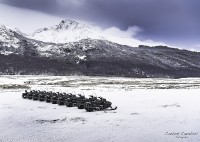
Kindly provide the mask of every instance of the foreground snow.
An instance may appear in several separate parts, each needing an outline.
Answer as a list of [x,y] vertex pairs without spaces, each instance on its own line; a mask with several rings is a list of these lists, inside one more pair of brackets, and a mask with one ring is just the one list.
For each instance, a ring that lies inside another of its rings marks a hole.
[[[112,102],[114,106],[117,105],[118,109],[114,111],[105,111],[88,113],[84,110],[79,110],[76,108],[72,108],[34,101],[21,99],[21,95],[24,89],[1,89],[0,96],[0,142],[48,142],[62,141],[77,142],[84,141],[91,142],[105,142],[103,141],[114,142],[170,142],[189,141],[196,142],[200,141],[200,128],[198,127],[200,124],[200,101],[199,89],[135,89],[131,88],[127,89],[126,84],[112,85],[108,88],[105,84],[99,84],[95,87],[87,83],[101,78],[91,78],[91,80],[86,77],[63,77],[25,76],[0,76],[0,85],[5,85],[11,83],[15,84],[26,85],[32,88],[47,89],[57,91],[65,91],[79,93],[83,93],[87,96],[93,94],[104,97],[108,100]],[[75,86],[69,86],[57,85],[59,84],[56,80],[68,81],[73,79],[78,81]],[[111,80],[115,80],[113,83],[120,80],[125,82],[132,79],[104,78],[104,82]],[[194,82],[198,82],[199,79],[187,79],[189,83]],[[162,86],[166,86],[168,80],[162,82]],[[148,80],[136,79],[141,81],[140,85]],[[83,78],[87,78],[86,82],[83,86]],[[153,80],[159,82],[158,78]]]

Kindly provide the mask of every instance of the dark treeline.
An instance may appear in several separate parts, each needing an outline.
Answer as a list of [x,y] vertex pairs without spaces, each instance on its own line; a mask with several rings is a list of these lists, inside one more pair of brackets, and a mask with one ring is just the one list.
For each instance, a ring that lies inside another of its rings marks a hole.
[[89,60],[78,64],[67,61],[58,60],[45,57],[39,57],[25,56],[13,54],[9,55],[4,55],[0,54],[0,74],[3,75],[43,75],[76,75],[99,76],[113,76],[134,77],[138,77],[142,78],[147,77],[168,77],[173,78],[186,77],[200,76],[200,73],[198,69],[196,70],[185,69],[183,70],[168,69],[164,69],[160,67],[146,64],[138,64],[134,62],[129,61],[117,60]]

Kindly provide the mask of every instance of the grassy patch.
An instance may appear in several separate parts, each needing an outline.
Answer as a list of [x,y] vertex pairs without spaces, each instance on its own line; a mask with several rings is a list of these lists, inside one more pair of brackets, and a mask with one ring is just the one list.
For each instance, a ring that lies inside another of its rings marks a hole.
[[9,85],[5,84],[7,85],[0,85],[0,88],[5,89],[30,89],[30,87],[25,85],[13,84],[7,84]]

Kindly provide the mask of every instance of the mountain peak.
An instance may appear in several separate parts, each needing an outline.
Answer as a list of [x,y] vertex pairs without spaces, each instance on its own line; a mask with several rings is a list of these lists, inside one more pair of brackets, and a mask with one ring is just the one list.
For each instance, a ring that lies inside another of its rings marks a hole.
[[68,19],[64,19],[66,20],[62,20],[59,24],[59,25],[56,26],[56,30],[64,30],[68,29],[72,30],[77,29],[85,27],[84,26],[76,21]]
[[66,20],[62,20],[59,25],[78,25],[79,23],[77,21],[69,19],[64,19]]
[[36,32],[29,36],[30,38],[46,42],[59,43],[65,43],[78,41],[82,39],[92,38],[92,37],[96,36],[95,31],[91,29],[93,28],[89,26],[78,22],[73,20],[67,19],[66,20],[62,20],[59,24],[49,28],[44,28],[36,30]]
[[0,23],[0,32],[1,36],[4,32],[4,34],[8,33],[6,34],[11,33],[13,34],[14,32],[22,35],[27,35],[22,32],[17,28],[12,29],[12,28],[6,25]]
[[3,30],[9,30],[11,29],[7,26],[0,23],[0,29]]
[[58,43],[62,43],[75,42],[84,39],[88,39],[88,38],[92,39],[107,40],[116,43],[129,46],[136,47],[141,44],[152,46],[158,45],[158,44],[151,41],[140,41],[140,40],[129,37],[125,38],[119,36],[121,35],[113,34],[109,34],[102,30],[97,28],[98,27],[88,25],[81,22],[80,23],[74,20],[68,19],[64,19],[66,20],[62,20],[59,24],[49,28],[45,28],[37,30],[33,35],[29,36],[29,38],[39,40],[45,42]]

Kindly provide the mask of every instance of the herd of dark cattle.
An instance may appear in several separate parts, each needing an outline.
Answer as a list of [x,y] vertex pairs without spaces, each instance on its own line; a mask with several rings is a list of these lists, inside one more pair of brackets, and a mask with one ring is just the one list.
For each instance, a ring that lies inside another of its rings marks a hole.
[[83,95],[79,94],[77,95],[70,93],[62,93],[49,91],[48,93],[47,91],[33,90],[29,91],[25,90],[25,91],[22,95],[22,96],[24,99],[37,100],[43,102],[44,102],[61,105],[65,105],[68,107],[78,107],[78,109],[84,109],[89,112],[95,111],[106,110],[114,110],[118,107],[112,108],[112,103],[106,100],[105,98],[92,96],[92,95],[88,98],[87,98]]

